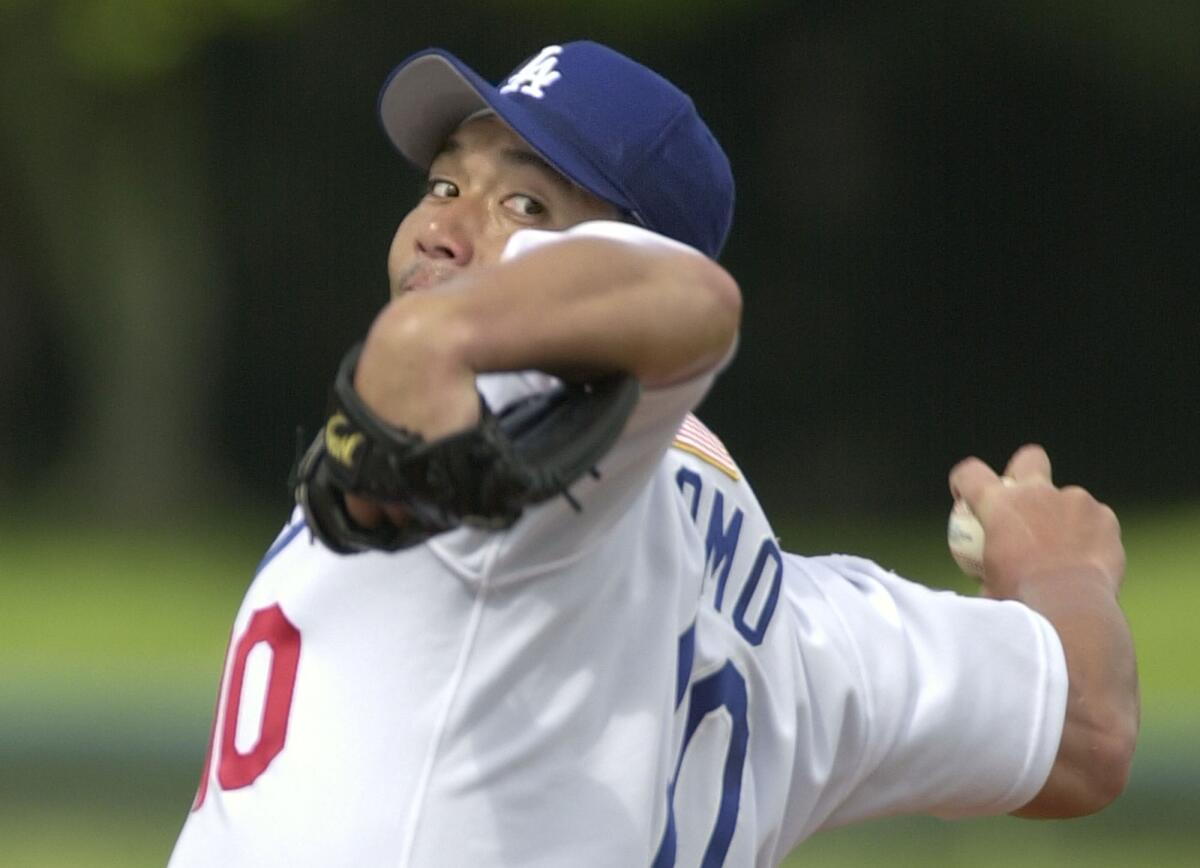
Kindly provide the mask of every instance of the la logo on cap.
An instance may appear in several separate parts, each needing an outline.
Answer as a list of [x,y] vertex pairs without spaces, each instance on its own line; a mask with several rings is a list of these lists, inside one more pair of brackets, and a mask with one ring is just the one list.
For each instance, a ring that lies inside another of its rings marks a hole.
[[562,51],[562,46],[552,45],[542,49],[540,53],[510,77],[504,86],[500,88],[500,93],[506,94],[519,91],[521,93],[540,99],[545,96],[544,89],[561,78],[561,73],[556,70],[559,55]]

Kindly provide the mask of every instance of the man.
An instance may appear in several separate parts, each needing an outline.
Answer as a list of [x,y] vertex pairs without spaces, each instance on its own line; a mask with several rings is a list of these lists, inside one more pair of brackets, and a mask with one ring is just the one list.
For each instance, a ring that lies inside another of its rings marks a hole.
[[[172,865],[320,865],[537,866],[650,864],[665,826],[667,788],[674,761],[678,639],[695,618],[704,551],[662,456],[732,350],[741,308],[738,286],[714,261],[730,225],[733,194],[729,164],[687,97],[655,73],[600,45],[576,43],[544,50],[496,89],[444,52],[423,52],[400,66],[381,93],[381,119],[398,149],[428,171],[427,193],[399,226],[387,261],[392,300],[373,322],[357,365],[353,388],[376,416],[432,439],[474,423],[480,411],[477,387],[494,409],[548,385],[546,374],[490,375],[507,371],[545,371],[571,378],[617,371],[636,376],[643,393],[620,439],[600,464],[600,479],[586,478],[570,490],[581,511],[560,498],[531,509],[507,532],[462,527],[399,553],[340,556],[313,542],[298,515],[268,553],[235,621],[209,757],[195,804],[173,854]],[[408,517],[347,494],[346,509],[363,528]],[[710,193],[705,203],[690,201],[696,189]]]
[[[401,152],[430,173],[427,193],[397,230],[387,263],[393,298],[372,325],[354,373],[353,389],[379,419],[435,439],[476,422],[481,393],[493,408],[549,386],[544,371],[570,379],[617,372],[636,375],[644,394],[600,474],[572,488],[582,512],[559,500],[530,509],[510,531],[458,528],[400,553],[339,556],[311,542],[298,515],[269,551],[237,617],[201,786],[172,865],[672,865],[702,853],[708,864],[772,864],[813,828],[896,810],[941,810],[965,790],[948,786],[936,795],[900,785],[946,729],[915,714],[903,697],[926,700],[932,667],[896,666],[908,689],[873,679],[851,664],[866,638],[844,624],[872,628],[891,609],[919,622],[916,590],[888,583],[862,562],[807,562],[784,555],[738,469],[713,436],[689,415],[733,349],[740,307],[738,287],[716,263],[732,214],[732,182],[726,160],[685,95],[650,71],[599,45],[574,43],[546,48],[495,89],[444,52],[423,52],[398,67],[380,97],[383,125]],[[1091,644],[1120,648],[1120,636],[1082,636],[1083,678],[1067,671],[1054,629],[1023,606],[983,603],[987,613],[961,622],[951,606],[909,636],[903,628],[868,650],[887,658],[894,650],[951,651],[981,622],[1041,642],[1036,655],[1019,646],[976,682],[980,691],[1035,673],[1038,683],[998,698],[990,708],[1032,721],[1027,729],[978,752],[977,764],[998,763],[965,811],[1013,810],[1081,765],[1057,747],[1072,745],[1073,707],[1110,709],[1109,678],[1092,675]],[[989,546],[989,589],[1058,606],[1054,592],[1027,592],[1049,573],[1088,589],[1120,580],[1112,533],[1093,512],[1065,514],[1045,468],[1022,458],[1015,495],[1004,494],[973,464],[955,483],[1000,542]],[[345,512],[362,529],[406,525],[406,510],[347,493]],[[1001,516],[1031,511],[1061,533],[1023,556]],[[996,721],[960,718],[964,749],[996,735]],[[881,715],[893,738],[869,732],[873,703],[899,699]],[[1103,548],[1103,582],[1086,569]],[[1013,745],[1025,753],[1022,763],[1003,762]],[[942,696],[941,709],[974,694]],[[810,641],[812,626],[836,642]]]

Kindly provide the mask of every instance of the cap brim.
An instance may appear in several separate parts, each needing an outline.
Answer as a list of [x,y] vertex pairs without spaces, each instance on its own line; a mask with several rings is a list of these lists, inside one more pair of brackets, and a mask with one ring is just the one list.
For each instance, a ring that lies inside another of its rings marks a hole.
[[380,120],[389,138],[400,153],[422,170],[427,168],[449,136],[468,116],[489,106],[482,93],[491,86],[454,57],[436,48],[410,57],[395,68],[380,92],[378,108]]
[[441,49],[430,49],[409,57],[395,68],[381,90],[378,103],[379,118],[386,133],[399,152],[420,169],[427,169],[454,130],[473,114],[489,108],[557,171],[575,184],[622,209],[634,210],[628,197],[579,155],[577,150],[557,138],[518,104],[502,98],[497,89],[453,55]]

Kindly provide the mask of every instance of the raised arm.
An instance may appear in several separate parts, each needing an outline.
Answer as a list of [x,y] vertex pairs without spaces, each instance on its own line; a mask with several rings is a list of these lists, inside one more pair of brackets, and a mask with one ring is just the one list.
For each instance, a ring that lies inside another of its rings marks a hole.
[[1047,782],[1037,796],[1015,814],[1022,817],[1059,818],[1087,815],[1107,806],[1123,790],[1129,774],[1139,722],[1139,702],[1136,666],[1131,634],[1117,599],[1126,566],[1118,522],[1113,512],[1080,487],[1054,487],[1049,458],[1039,446],[1025,446],[1013,456],[1004,474],[1017,483],[1005,486],[994,471],[977,458],[966,459],[950,473],[950,486],[955,495],[964,498],[985,529],[983,593],[993,598],[1019,600],[1047,618],[1057,631],[1065,652],[1069,684],[1066,717],[1059,750]]
[[733,279],[713,261],[688,251],[584,236],[565,238],[501,263],[466,272],[431,289],[408,292],[388,304],[373,322],[360,360],[355,385],[365,402],[384,419],[434,437],[468,426],[478,415],[473,378],[480,372],[539,369],[569,377],[612,372],[631,373],[650,389],[697,376],[717,364],[733,346],[740,315],[740,293]]
[[[715,262],[686,249],[658,244],[646,245],[586,236],[565,237],[503,262],[466,271],[432,288],[407,292],[392,300],[373,321],[358,366],[354,387],[367,405],[383,420],[418,432],[430,439],[468,427],[478,419],[479,408],[474,379],[478,373],[536,368],[568,378],[615,372],[633,374],[647,390],[679,382],[709,370],[727,356],[735,340],[741,312],[741,293],[732,278]],[[399,525],[406,519],[402,506],[383,507],[348,494],[345,503],[355,522],[373,528],[386,514]]]

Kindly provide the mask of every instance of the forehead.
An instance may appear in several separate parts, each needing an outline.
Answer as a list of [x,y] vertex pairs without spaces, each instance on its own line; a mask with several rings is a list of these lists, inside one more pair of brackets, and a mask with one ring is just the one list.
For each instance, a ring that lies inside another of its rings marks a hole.
[[518,148],[532,151],[529,145],[501,120],[494,114],[487,113],[470,117],[452,132],[440,153],[456,147],[489,148]]
[[583,194],[589,195],[552,167],[529,146],[521,137],[494,115],[485,115],[469,119],[457,128],[443,145],[433,162],[483,156],[494,161],[500,168],[527,169],[535,171],[557,186]]

